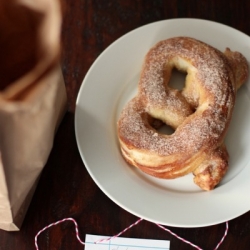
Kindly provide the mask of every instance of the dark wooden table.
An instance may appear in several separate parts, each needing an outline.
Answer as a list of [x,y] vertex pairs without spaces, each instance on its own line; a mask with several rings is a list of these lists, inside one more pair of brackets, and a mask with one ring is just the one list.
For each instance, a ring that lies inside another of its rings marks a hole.
[[[79,224],[80,237],[84,240],[86,234],[114,235],[135,221],[136,217],[122,209],[107,197],[96,185],[86,170],[79,154],[75,138],[74,123],[75,104],[77,95],[83,79],[94,60],[113,42],[126,33],[136,28],[149,23],[165,19],[185,17],[200,18],[219,22],[230,26],[250,35],[250,2],[246,0],[208,0],[114,0],[62,0],[63,16],[62,39],[63,46],[62,57],[62,66],[68,97],[68,110],[57,132],[53,149],[41,177],[20,232],[7,232],[0,230],[0,250],[28,250],[35,249],[34,238],[37,232],[45,226],[55,221],[68,217],[74,217]],[[46,231],[37,239],[41,250],[79,250],[84,248],[76,239],[73,222],[65,222]],[[224,232],[225,223],[202,228],[167,228],[204,249],[214,249]],[[250,248],[250,212],[230,221],[228,235],[219,249],[223,250],[234,249],[246,250]],[[142,221],[139,225],[126,232],[124,236],[133,237],[171,240],[171,250],[180,249],[195,249],[147,221]]]

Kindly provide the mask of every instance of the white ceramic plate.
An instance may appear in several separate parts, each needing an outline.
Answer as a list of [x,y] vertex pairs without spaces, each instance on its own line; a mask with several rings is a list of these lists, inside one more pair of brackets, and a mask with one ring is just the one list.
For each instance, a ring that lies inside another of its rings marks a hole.
[[83,82],[76,102],[75,125],[77,142],[82,159],[90,175],[103,192],[118,205],[137,216],[153,222],[171,226],[184,227],[201,227],[221,223],[239,216],[250,210],[250,199],[249,195],[250,183],[250,82],[241,88],[239,92],[232,122],[226,140],[227,147],[230,155],[230,169],[221,183],[215,190],[208,192],[202,191],[193,183],[191,174],[175,180],[160,180],[146,175],[127,164],[121,156],[116,134],[116,123],[122,107],[136,94],[137,84],[142,63],[146,53],[157,41],[176,36],[190,36],[201,40],[221,50],[229,47],[242,53],[250,60],[250,37],[232,28],[214,22],[195,19],[171,19],[150,24],[137,29],[120,38],[105,50],[92,65]]

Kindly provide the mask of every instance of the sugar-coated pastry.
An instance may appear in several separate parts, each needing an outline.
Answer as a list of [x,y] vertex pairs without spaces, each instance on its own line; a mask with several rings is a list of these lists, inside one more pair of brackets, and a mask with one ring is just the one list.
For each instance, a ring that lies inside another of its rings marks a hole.
[[[138,93],[123,109],[119,119],[117,132],[122,154],[126,161],[146,173],[156,177],[168,179],[176,178],[194,172],[194,182],[204,190],[212,190],[221,180],[228,168],[228,153],[223,143],[232,115],[237,89],[246,81],[248,74],[248,64],[243,55],[238,52],[233,52],[227,48],[223,53],[207,44],[189,37],[177,37],[161,41],[151,48],[147,54],[142,68],[138,86]],[[168,85],[173,68],[187,73],[184,89],[180,90],[174,89]],[[169,135],[159,133],[156,125],[162,122],[170,126],[175,130]]]

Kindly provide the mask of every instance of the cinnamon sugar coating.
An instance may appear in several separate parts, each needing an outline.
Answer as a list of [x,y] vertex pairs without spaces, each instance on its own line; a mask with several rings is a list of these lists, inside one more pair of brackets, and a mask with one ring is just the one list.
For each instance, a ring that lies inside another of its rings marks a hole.
[[[118,136],[122,153],[126,161],[145,172],[156,177],[168,179],[179,177],[193,172],[195,176],[194,182],[205,190],[211,190],[217,185],[225,174],[228,167],[228,154],[223,143],[231,118],[237,89],[245,82],[248,75],[248,65],[246,59],[239,53],[228,49],[223,53],[212,47],[200,41],[186,37],[176,37],[159,42],[150,49],[145,58],[138,85],[138,93],[123,109],[118,122]],[[181,90],[173,89],[168,85],[173,67],[187,73],[185,87]],[[170,135],[162,134],[153,126],[156,119],[172,127],[175,131]]]

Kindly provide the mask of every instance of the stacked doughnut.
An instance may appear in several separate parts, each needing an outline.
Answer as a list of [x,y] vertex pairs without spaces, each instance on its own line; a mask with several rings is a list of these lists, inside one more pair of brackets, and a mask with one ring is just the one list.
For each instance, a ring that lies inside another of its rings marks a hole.
[[[137,94],[123,109],[118,121],[118,134],[122,155],[128,163],[153,176],[166,179],[173,179],[190,173],[194,173],[194,181],[202,190],[212,190],[221,180],[228,168],[228,153],[223,142],[231,119],[235,102],[236,90],[246,81],[248,74],[248,64],[243,55],[238,52],[233,52],[227,48],[223,53],[207,44],[189,37],[175,37],[160,42],[150,49],[145,58],[139,81]],[[187,73],[184,89],[180,90],[174,89],[169,86],[169,82],[173,68]],[[158,131],[158,126],[165,123],[173,128],[174,132],[169,135],[163,134]]]

